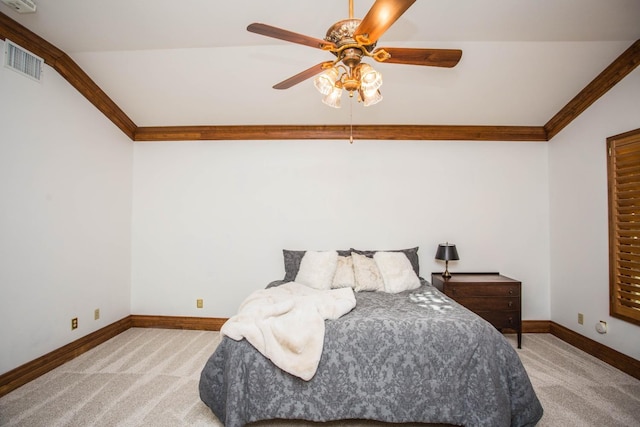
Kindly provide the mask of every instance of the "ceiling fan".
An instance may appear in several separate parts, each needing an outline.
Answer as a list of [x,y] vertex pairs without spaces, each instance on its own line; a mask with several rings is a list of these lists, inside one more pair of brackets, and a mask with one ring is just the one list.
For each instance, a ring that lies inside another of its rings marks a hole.
[[382,83],[382,75],[362,60],[367,56],[378,62],[443,67],[454,67],[460,60],[463,51],[455,49],[431,49],[388,47],[376,48],[377,41],[388,28],[416,1],[414,0],[376,0],[364,18],[358,19],[353,17],[353,0],[349,0],[349,18],[334,23],[328,30],[324,39],[320,39],[296,33],[262,23],[252,23],[246,29],[254,33],[331,52],[336,58],[335,60],[322,62],[287,79],[273,86],[274,89],[287,89],[316,75],[314,85],[324,95],[323,103],[339,109],[342,90],[348,91],[350,97],[358,93],[358,101],[362,101],[365,106],[373,105],[383,99],[379,89]]

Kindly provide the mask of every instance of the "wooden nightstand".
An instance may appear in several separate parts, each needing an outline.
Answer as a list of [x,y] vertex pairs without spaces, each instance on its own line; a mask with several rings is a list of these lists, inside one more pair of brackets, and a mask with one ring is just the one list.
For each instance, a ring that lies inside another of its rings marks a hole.
[[446,279],[439,273],[432,273],[431,278],[432,285],[451,298],[488,321],[499,330],[511,329],[516,331],[518,348],[521,348],[522,334],[521,307],[521,282],[501,275],[497,273],[452,273],[450,278]]

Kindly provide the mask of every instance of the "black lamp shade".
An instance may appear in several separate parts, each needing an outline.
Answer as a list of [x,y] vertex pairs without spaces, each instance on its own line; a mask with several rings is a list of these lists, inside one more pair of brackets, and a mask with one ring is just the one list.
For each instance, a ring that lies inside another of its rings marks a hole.
[[459,258],[456,247],[455,245],[446,243],[447,244],[439,244],[435,257],[435,259],[448,261],[451,260],[459,260]]

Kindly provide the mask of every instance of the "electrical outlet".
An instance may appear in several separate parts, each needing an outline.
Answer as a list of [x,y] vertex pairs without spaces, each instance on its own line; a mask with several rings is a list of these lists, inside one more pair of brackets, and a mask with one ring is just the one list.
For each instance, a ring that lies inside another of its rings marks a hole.
[[203,308],[203,299],[197,299],[196,304],[197,308]]
[[98,308],[94,310],[94,320],[99,320],[100,316],[100,309]]
[[76,317],[71,319],[71,329],[74,330],[78,328],[78,318]]
[[578,324],[583,325],[584,323],[584,315],[582,313],[578,313]]

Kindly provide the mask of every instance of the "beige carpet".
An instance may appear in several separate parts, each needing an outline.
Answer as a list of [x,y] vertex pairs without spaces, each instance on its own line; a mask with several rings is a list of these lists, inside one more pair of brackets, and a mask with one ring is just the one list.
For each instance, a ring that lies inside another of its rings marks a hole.
[[[200,370],[219,342],[219,334],[214,332],[133,328],[0,399],[0,426],[54,427],[58,426],[222,426],[198,397],[198,383]],[[538,426],[640,426],[640,381],[621,372],[548,334],[524,334],[523,349],[518,351],[546,413]],[[263,422],[253,426],[341,426],[347,423]],[[369,422],[349,422],[350,426],[380,426],[389,424]],[[515,346],[515,336],[509,336],[509,340]]]

